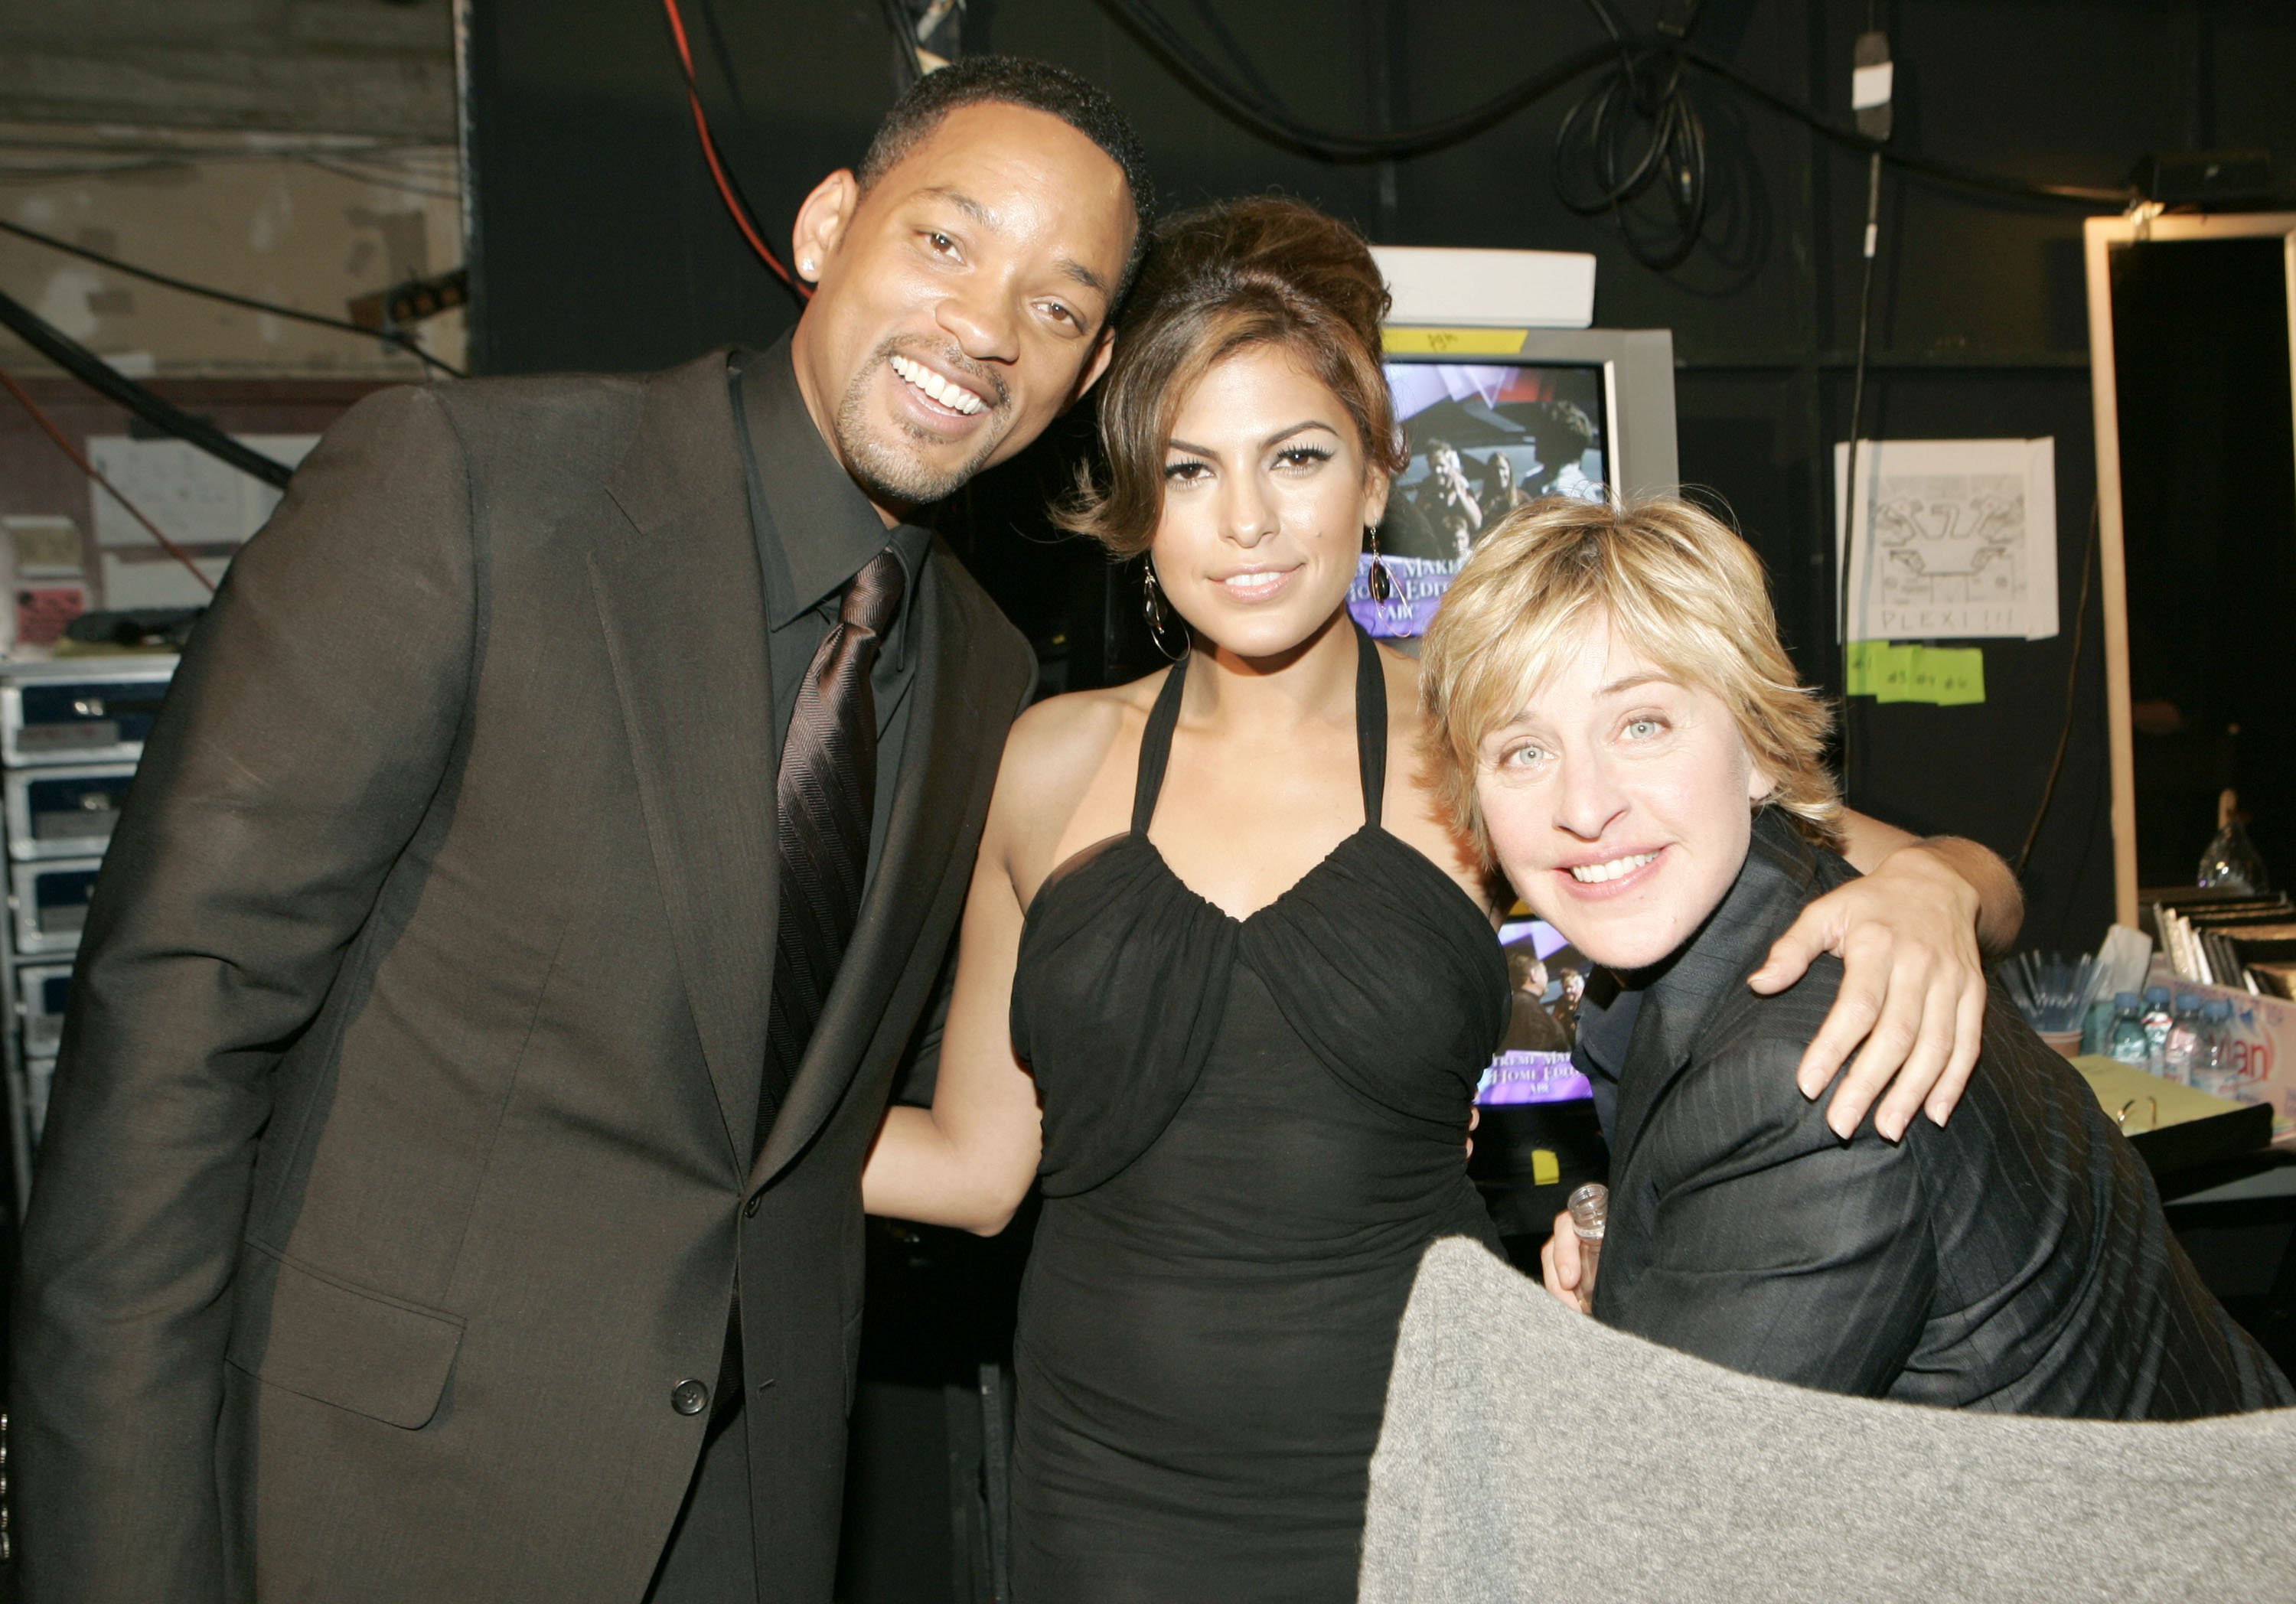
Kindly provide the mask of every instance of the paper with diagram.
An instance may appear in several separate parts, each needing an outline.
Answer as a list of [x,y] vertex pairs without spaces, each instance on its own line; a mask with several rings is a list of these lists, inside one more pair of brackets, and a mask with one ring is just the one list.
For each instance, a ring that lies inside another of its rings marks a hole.
[[[2053,438],[2030,439],[1860,441],[1856,479],[1857,513],[1847,528],[1849,587],[1846,640],[1910,641],[2002,637],[2043,640],[2059,633]],[[1848,446],[1838,443],[1834,453],[1837,553],[1844,536]]]
[[[180,440],[95,435],[88,439],[88,454],[98,470],[196,562],[211,583],[218,583],[234,552],[266,521],[283,493]],[[157,545],[140,522],[119,501],[101,488],[91,487],[94,533],[100,554],[102,606],[114,610],[200,606],[209,593],[173,557]],[[317,443],[316,435],[241,435],[240,442],[293,468]]]

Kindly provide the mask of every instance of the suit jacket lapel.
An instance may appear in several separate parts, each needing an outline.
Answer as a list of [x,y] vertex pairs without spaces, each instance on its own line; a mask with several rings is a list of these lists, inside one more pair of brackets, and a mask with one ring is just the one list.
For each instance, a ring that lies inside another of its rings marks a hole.
[[1621,1174],[1652,1109],[1688,1066],[1698,1033],[1713,1004],[1730,987],[1742,986],[1801,908],[1816,870],[1811,850],[1783,819],[1767,812],[1757,817],[1748,855],[1732,888],[1698,931],[1646,986],[1620,1079],[1612,1147],[1614,1176]]
[[877,1035],[890,994],[913,959],[927,912],[948,873],[970,874],[971,864],[951,863],[980,763],[996,761],[999,743],[979,739],[985,716],[981,680],[968,648],[969,631],[955,590],[937,571],[955,557],[936,541],[921,597],[908,729],[882,849],[849,943],[799,1071],[749,1177],[749,1191],[763,1186],[808,1143],[834,1111]]
[[721,351],[651,380],[636,441],[607,485],[629,527],[604,530],[590,552],[590,578],[611,659],[646,823],[688,1000],[737,1164],[747,1158],[760,1090],[776,905],[774,894],[775,824],[771,700],[762,585],[730,408],[726,354]]

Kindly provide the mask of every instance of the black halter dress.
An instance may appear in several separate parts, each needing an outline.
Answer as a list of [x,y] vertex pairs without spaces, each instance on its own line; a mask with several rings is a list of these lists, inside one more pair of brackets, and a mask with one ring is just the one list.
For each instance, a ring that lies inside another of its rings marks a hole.
[[1144,733],[1131,828],[1062,864],[1029,909],[1013,990],[1013,1039],[1037,1080],[1044,1117],[1043,1210],[1021,1295],[1013,1504],[1014,1592],[1021,1604],[1116,1604],[1227,1600],[1336,1604],[1354,1598],[1365,1489],[1401,1312],[1423,1248],[1440,1234],[1496,1239],[1464,1165],[1472,1093],[1507,1023],[1508,975],[1490,925],[1472,900],[1421,853],[1380,826],[1388,719],[1377,649],[1358,630],[1357,731],[1365,822],[1274,903],[1239,921],[1187,888],[1147,836],[1183,695],[1185,661],[1170,672]]

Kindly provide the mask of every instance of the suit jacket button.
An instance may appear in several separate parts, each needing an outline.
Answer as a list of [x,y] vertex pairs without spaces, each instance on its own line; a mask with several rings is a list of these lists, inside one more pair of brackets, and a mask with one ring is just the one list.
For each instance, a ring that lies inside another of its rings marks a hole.
[[762,1192],[750,1198],[744,1205],[743,1211],[745,1217],[755,1217],[760,1207],[762,1199]]
[[674,1388],[671,1400],[673,1408],[680,1414],[690,1416],[700,1414],[709,1406],[709,1388],[698,1379],[687,1379],[679,1382]]

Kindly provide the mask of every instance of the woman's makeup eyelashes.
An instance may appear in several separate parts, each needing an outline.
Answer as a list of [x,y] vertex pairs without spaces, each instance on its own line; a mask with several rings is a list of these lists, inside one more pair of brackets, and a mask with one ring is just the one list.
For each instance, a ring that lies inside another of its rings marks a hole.
[[[1274,454],[1273,462],[1276,467],[1301,471],[1311,471],[1336,456],[1335,448],[1324,446],[1302,444],[1284,446]],[[1201,479],[1212,472],[1212,464],[1201,458],[1187,456],[1168,462],[1163,471],[1168,482],[1191,482]]]

